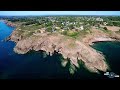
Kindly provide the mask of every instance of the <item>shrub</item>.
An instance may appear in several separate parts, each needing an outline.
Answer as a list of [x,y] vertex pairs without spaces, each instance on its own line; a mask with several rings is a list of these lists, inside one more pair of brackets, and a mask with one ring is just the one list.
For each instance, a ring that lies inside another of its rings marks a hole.
[[47,28],[46,30],[49,32],[52,32],[52,27],[50,26],[48,27]]
[[69,25],[69,29],[72,30],[70,29],[74,29],[74,25],[70,24],[72,25]]
[[105,30],[108,30],[107,27],[102,28]]
[[67,35],[67,31],[65,31],[67,30],[63,31],[63,35]]

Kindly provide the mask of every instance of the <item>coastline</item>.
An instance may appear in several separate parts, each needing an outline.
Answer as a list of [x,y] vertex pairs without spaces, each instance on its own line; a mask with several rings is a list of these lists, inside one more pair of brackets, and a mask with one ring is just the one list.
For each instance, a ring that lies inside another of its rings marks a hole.
[[[38,41],[36,41],[36,42],[41,43],[38,45],[36,44],[38,43],[35,44],[35,41],[32,41],[30,40],[32,39],[22,40],[21,40],[17,42],[15,47],[14,50],[16,53],[20,54],[24,54],[30,51],[31,50],[39,51],[40,50],[46,51],[46,53],[50,53],[52,56],[52,52],[53,54],[55,50],[56,51],[61,54],[62,54],[63,58],[65,59],[69,58],[71,60],[71,64],[76,65],[74,66],[79,67],[78,60],[79,58],[79,60],[83,60],[83,62],[85,62],[87,67],[92,71],[95,72],[97,72],[97,69],[93,68],[95,67],[101,70],[106,71],[107,69],[107,64],[106,66],[105,62],[101,61],[105,58],[103,56],[90,47],[87,46],[78,41],[76,41],[76,45],[79,45],[80,47],[76,47],[76,49],[73,48],[72,50],[69,46],[69,48],[66,48],[68,45],[63,44],[66,42],[64,42],[60,44],[56,44],[56,48],[54,50],[53,46],[52,48],[53,44],[51,44],[60,40],[50,40],[54,42],[48,42],[51,41],[47,38],[43,40],[40,41],[42,42],[38,42],[39,41],[41,40],[39,38]],[[83,52],[82,54],[78,55],[78,51],[79,53]],[[42,47],[42,45],[40,46],[40,44],[42,43],[44,43]],[[64,49],[60,49],[61,46]],[[84,53],[88,53],[88,57],[86,54]],[[97,56],[92,56],[92,54],[95,55]],[[34,45],[32,44],[33,42],[34,44]],[[80,48],[81,46],[83,48]],[[56,38],[58,37],[53,37]],[[12,41],[14,41],[13,39]],[[88,50],[89,48],[89,52]],[[45,41],[47,42],[44,42]],[[89,58],[90,57],[92,58]],[[99,64],[101,65],[98,65]]]
[[[74,41],[73,39],[69,38],[65,40],[65,36],[58,34],[55,35],[47,33],[38,33],[37,36],[33,35],[30,37],[23,39],[22,39],[21,35],[16,34],[19,33],[18,27],[17,26],[15,30],[13,30],[13,31],[9,38],[9,40],[15,42],[16,44],[15,48],[14,46],[14,51],[19,54],[25,54],[31,50],[37,51],[42,50],[46,52],[48,54],[52,55],[54,52],[55,51],[62,55],[64,59],[65,59],[69,58],[72,66],[73,65],[76,66],[78,69],[79,67],[78,61],[81,60],[83,61],[86,68],[91,72],[99,73],[98,69],[104,72],[110,69],[109,66],[106,61],[104,55],[100,52],[96,50],[89,46],[92,45],[95,43],[103,41],[116,41],[116,39],[113,39],[107,36],[108,37],[100,37],[96,38],[96,37],[93,38],[89,41],[88,39],[87,43],[83,41],[76,40]],[[69,46],[69,44],[73,44],[74,43],[75,46],[73,47]],[[65,66],[67,63],[67,61],[62,64],[66,64],[62,66]],[[39,37],[37,38],[35,40],[35,37]],[[74,42],[73,43],[69,43],[72,42]]]
[[96,38],[88,43],[90,44],[88,45],[93,45],[94,43],[101,42],[112,41],[110,42],[115,41],[120,41],[120,40],[112,39],[113,38],[109,38],[99,37],[101,38]]

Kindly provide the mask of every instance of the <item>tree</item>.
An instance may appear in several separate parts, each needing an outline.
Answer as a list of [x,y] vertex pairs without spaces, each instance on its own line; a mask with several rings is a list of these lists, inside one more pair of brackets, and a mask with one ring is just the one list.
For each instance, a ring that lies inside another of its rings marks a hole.
[[48,27],[47,28],[46,30],[49,32],[52,32],[52,27],[50,26]]
[[70,29],[74,29],[74,27],[72,23],[70,26],[69,24],[69,29],[72,30]]

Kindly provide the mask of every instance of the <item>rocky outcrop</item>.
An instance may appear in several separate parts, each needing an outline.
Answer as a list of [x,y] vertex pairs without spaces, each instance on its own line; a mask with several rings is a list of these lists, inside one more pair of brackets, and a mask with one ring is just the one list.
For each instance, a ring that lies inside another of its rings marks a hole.
[[11,41],[13,41],[17,43],[18,41],[22,40],[22,34],[21,36],[17,30],[14,30],[10,36],[11,37],[9,37]]
[[81,60],[83,62],[87,69],[88,69],[92,72],[98,72],[98,70],[104,71],[104,72],[109,68],[106,62],[105,61],[104,55],[101,52],[97,51],[91,47],[89,46],[93,44],[93,42],[104,41],[111,41],[120,40],[120,35],[114,33],[110,34],[105,33],[102,31],[94,29],[92,30],[92,34],[89,34],[85,36],[82,40],[77,39],[77,40],[70,37],[65,36],[57,33],[50,33],[46,32],[44,33],[40,33],[34,34],[28,37],[24,38],[23,37],[21,33],[20,35],[20,30],[16,29],[17,30],[14,30],[10,37],[10,40],[16,42],[16,47],[15,45],[14,51],[19,54],[24,54],[30,51],[30,50],[34,50],[37,51],[42,50],[46,52],[47,54],[52,55],[54,52],[55,51],[61,54],[65,60],[62,64],[64,66],[66,65],[68,61],[66,60],[70,60],[70,61],[72,68],[71,70],[70,68],[70,72],[73,73],[75,69],[75,65],[77,67],[79,67],[78,61]]
[[31,50],[39,51],[40,50],[46,51],[46,53],[52,55],[54,52],[55,51],[61,54],[62,54],[63,58],[65,59],[69,58],[71,63],[72,64],[77,67],[79,67],[78,60],[82,60],[87,68],[91,71],[94,72],[98,72],[98,70],[106,71],[108,68],[108,67],[105,61],[103,60],[105,59],[104,56],[89,46],[79,41],[75,40],[71,38],[67,38],[64,36],[59,34],[55,35],[49,35],[45,33],[43,34],[39,34],[39,36],[34,36],[18,41],[16,41],[19,37],[14,36],[16,31],[15,30],[11,36],[11,40],[17,42],[16,47],[15,45],[14,51],[19,54],[24,54]]
[[116,39],[107,37],[94,37],[90,42],[89,40],[89,45],[93,45],[94,43],[99,42],[112,41],[116,41]]
[[112,31],[108,33],[105,33],[102,31],[101,30],[92,28],[91,32],[92,30],[92,34],[85,35],[87,36],[83,38],[82,41],[83,42],[88,45],[92,45],[96,42],[100,42],[109,41],[120,41],[120,35]]
[[14,27],[17,25],[9,21],[5,20],[4,22],[9,26]]

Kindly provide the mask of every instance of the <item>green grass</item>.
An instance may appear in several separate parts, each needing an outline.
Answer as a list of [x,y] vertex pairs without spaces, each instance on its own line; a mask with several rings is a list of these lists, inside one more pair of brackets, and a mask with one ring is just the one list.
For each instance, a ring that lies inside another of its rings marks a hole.
[[82,38],[86,35],[92,33],[90,30],[87,30],[75,31],[70,30],[66,30],[61,33],[61,34],[71,37],[75,39],[78,39]]
[[20,26],[21,30],[28,31],[26,30],[30,31],[33,30],[33,31],[37,29],[40,29],[40,25],[36,26],[37,25],[32,25],[30,26],[24,26],[26,27],[22,26],[21,27]]
[[108,34],[112,34],[112,31],[108,30],[106,30],[103,28],[99,28],[99,30],[103,31],[103,32]]
[[19,35],[23,35],[24,38],[30,37],[30,36],[34,34],[32,33],[34,33],[39,29],[42,27],[39,25],[25,25],[27,26],[21,25],[23,26],[18,27]]
[[79,33],[80,32],[68,32],[67,35],[71,37],[76,39],[78,37]]

